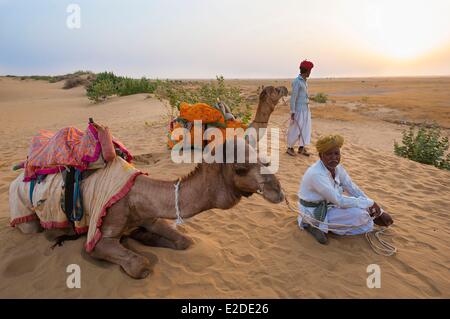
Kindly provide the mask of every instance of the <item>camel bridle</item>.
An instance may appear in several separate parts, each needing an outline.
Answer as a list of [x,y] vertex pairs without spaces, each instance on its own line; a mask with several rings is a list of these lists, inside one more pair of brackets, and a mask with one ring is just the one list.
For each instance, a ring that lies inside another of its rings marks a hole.
[[174,184],[175,190],[175,202],[176,218],[177,216],[175,225],[180,225],[184,223],[184,221],[181,216],[181,212],[179,206],[179,190],[181,182],[181,178],[180,177],[175,185]]

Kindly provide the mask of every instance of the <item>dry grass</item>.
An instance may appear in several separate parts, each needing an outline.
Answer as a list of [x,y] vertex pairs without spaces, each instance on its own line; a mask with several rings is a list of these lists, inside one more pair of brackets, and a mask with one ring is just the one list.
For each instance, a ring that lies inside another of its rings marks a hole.
[[[418,77],[414,78],[382,78],[312,79],[308,80],[310,96],[322,92],[328,95],[329,101],[324,108],[313,109],[313,115],[322,118],[346,119],[350,120],[355,116],[354,120],[369,119],[374,119],[403,122],[413,122],[418,123],[426,121],[430,122],[434,121],[443,127],[450,128],[450,77]],[[285,86],[291,91],[291,79],[280,79],[278,80],[227,80],[226,82],[240,87],[245,96],[255,95],[258,88],[263,85]]]
[[73,77],[75,78],[70,78],[65,80],[65,82],[63,86],[63,89],[70,89],[79,86],[84,85],[88,83],[88,80],[83,78],[77,77]]
[[351,111],[346,107],[337,105],[327,104],[322,106],[322,105],[315,107],[311,107],[312,118],[316,118],[333,120],[350,121],[356,121],[360,122],[367,121],[368,118],[355,111]]

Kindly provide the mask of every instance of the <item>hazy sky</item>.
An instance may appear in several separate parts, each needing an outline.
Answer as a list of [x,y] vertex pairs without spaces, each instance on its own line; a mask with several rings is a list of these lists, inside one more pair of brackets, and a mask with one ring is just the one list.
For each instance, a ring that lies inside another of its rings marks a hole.
[[[61,74],[77,70],[110,71],[123,75],[168,78],[211,78],[220,73],[227,78],[285,78],[297,75],[299,61],[307,57],[316,64],[312,77],[411,75],[450,75],[450,0],[221,0],[129,0],[125,1],[101,0],[44,0],[38,1],[0,0],[0,74]],[[66,20],[75,21],[67,9],[70,3],[80,7],[80,28],[69,28]]]

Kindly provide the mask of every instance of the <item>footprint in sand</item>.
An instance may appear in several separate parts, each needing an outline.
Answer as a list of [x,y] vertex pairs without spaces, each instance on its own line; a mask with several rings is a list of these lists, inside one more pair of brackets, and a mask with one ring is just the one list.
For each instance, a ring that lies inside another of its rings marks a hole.
[[186,260],[185,265],[190,271],[197,272],[204,271],[215,264],[214,258],[204,255],[196,255],[195,257],[191,258],[189,259],[191,260]]
[[224,227],[228,230],[231,231],[236,231],[242,229],[242,226],[238,225],[239,224],[235,224],[231,223],[233,224],[228,224]]
[[276,217],[276,213],[272,212],[274,211],[269,210],[265,210],[260,212],[260,217],[263,218],[274,218]]
[[137,164],[142,164],[146,165],[155,164],[159,162],[164,156],[164,154],[160,153],[148,153],[146,154],[142,154],[134,155],[133,158],[133,162]]
[[15,277],[23,275],[30,272],[33,272],[36,267],[38,263],[39,255],[37,254],[26,254],[28,255],[23,255],[19,257],[14,258],[13,260],[8,263],[2,272],[5,277]]
[[253,255],[249,254],[244,254],[246,255],[236,255],[236,260],[237,260],[244,263],[250,263],[254,262],[255,258]]
[[0,186],[0,194],[7,193],[9,190],[9,185],[3,185],[5,186]]

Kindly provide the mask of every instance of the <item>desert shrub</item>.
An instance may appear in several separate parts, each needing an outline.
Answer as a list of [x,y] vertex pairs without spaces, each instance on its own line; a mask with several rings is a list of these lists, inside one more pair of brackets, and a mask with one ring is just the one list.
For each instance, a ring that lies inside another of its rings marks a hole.
[[120,80],[119,79],[113,72],[102,72],[97,74],[96,74],[94,82],[99,82],[108,81],[112,83],[113,85],[117,86]]
[[156,86],[157,86],[155,94],[160,100],[164,99],[169,102],[170,106],[173,110],[179,110],[181,102],[193,103],[197,103],[197,97],[196,90],[192,89],[187,89],[181,84],[171,80],[162,81],[157,79]]
[[151,82],[145,78],[138,79],[126,78],[121,78],[118,85],[118,95],[123,96],[141,93],[152,93],[154,92],[156,88],[156,84]]
[[46,81],[51,82],[51,81],[53,77],[51,76],[43,76],[37,75],[33,75],[25,78],[29,78],[35,80],[42,80]]
[[316,94],[311,97],[311,101],[312,100],[318,103],[326,103],[328,99],[328,96],[325,94],[321,92],[320,92]]
[[93,81],[86,87],[86,91],[87,97],[95,102],[98,102],[104,100],[109,96],[117,94],[117,82],[107,74],[103,74],[99,77],[98,77]]
[[241,120],[241,122],[245,124],[249,124],[252,118],[252,112],[249,104],[246,104],[245,107],[239,107],[236,109],[238,110],[233,112],[234,115]]
[[156,88],[156,83],[152,82],[145,78],[137,79],[128,78],[114,75],[114,72],[103,72],[97,74],[92,78],[88,77],[86,89],[86,93],[89,99],[98,102],[105,99],[109,96],[116,95],[123,96],[141,93],[153,93]]
[[63,86],[63,89],[70,89],[78,86],[83,85],[85,84],[86,80],[79,77],[73,77],[75,78],[70,78],[65,80],[65,82]]
[[188,88],[183,86],[182,82],[168,81],[157,81],[156,97],[168,100],[173,113],[173,111],[179,109],[181,102],[186,102],[191,104],[198,103],[205,103],[213,106],[219,100],[223,102],[229,106],[233,114],[241,120],[245,125],[249,122],[252,114],[249,106],[241,96],[240,89],[236,87],[228,86],[225,83],[224,76],[217,76],[215,83],[214,81],[204,84],[199,87]]
[[441,128],[436,124],[428,127],[424,125],[417,127],[411,127],[407,130],[403,131],[402,136],[402,146],[395,141],[394,146],[394,151],[396,155],[421,163],[435,166],[442,169],[450,170],[450,154],[445,155],[445,154],[449,147],[449,141],[447,136],[441,136]]
[[40,80],[47,81],[50,83],[55,83],[63,80],[67,80],[72,78],[84,76],[89,76],[93,74],[91,71],[81,71],[81,70],[73,73],[69,73],[64,75],[60,75],[50,76],[45,75],[45,76],[41,75],[21,76],[20,79],[23,80],[27,79]]

